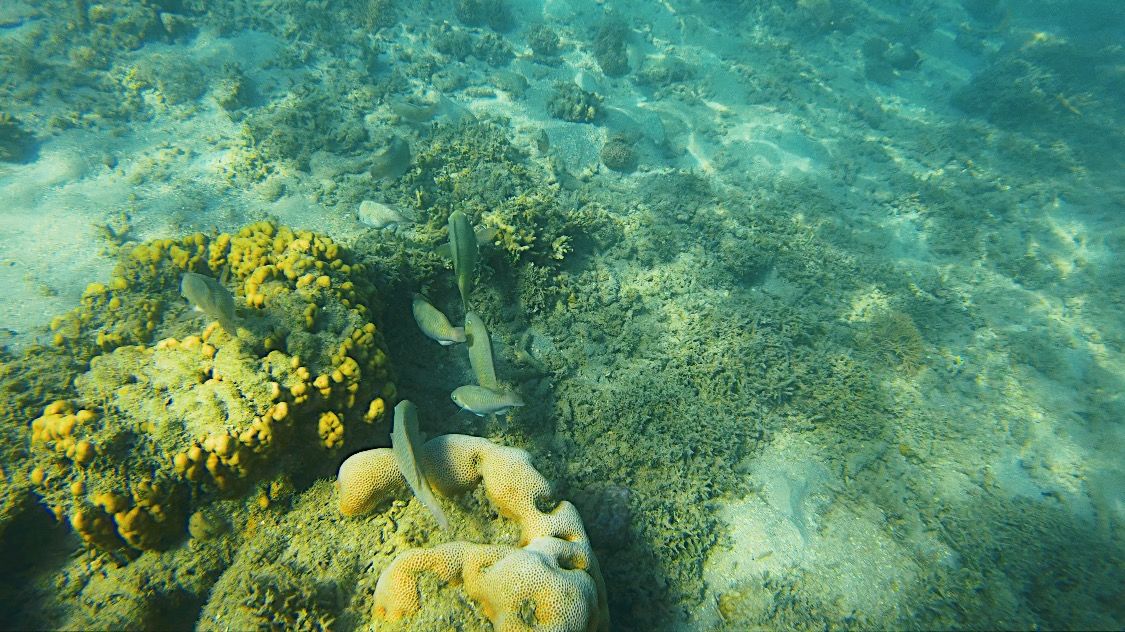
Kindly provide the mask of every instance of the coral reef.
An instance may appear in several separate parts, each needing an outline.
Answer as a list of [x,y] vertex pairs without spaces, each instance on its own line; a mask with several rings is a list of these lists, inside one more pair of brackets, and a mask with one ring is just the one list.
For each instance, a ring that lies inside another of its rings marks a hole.
[[194,60],[177,54],[168,53],[144,57],[124,71],[121,83],[131,99],[143,100],[148,106],[161,110],[168,108],[190,104],[204,94],[208,87],[205,69],[201,68]]
[[502,37],[491,31],[481,33],[443,22],[433,25],[428,31],[435,50],[463,62],[471,56],[486,62],[492,66],[502,66],[511,60],[514,55],[511,45]]
[[391,27],[396,23],[398,15],[395,5],[394,0],[369,0],[364,3],[360,3],[360,12],[359,16],[363,24],[367,27],[373,29]]
[[[252,181],[258,180],[280,165],[309,171],[312,155],[319,151],[347,154],[369,147],[371,140],[362,120],[354,108],[342,107],[332,85],[311,84],[282,99],[271,102],[268,106],[254,110],[242,123],[242,142],[244,147],[238,163],[233,166],[234,174]],[[330,78],[324,78],[323,83],[330,84]],[[400,151],[396,148],[393,152],[397,158]]]
[[537,24],[529,28],[526,37],[528,45],[534,54],[536,61],[547,62],[555,62],[560,51],[560,39],[555,29],[543,24]]
[[[448,238],[448,220],[453,209],[462,211],[473,225],[495,229],[496,235],[492,241],[514,261],[531,261],[544,266],[557,267],[569,250],[569,242],[579,235],[598,231],[603,217],[592,210],[563,212],[560,190],[546,182],[548,174],[530,162],[512,140],[503,121],[466,119],[453,123],[437,123],[424,144],[416,148],[413,168],[389,188],[387,199],[410,200],[420,221],[414,233],[421,244],[435,247]],[[420,249],[408,252],[420,266],[428,255]],[[482,259],[487,260],[494,248],[482,246]]]
[[455,5],[455,14],[460,21],[469,26],[486,26],[498,32],[506,32],[512,25],[511,11],[505,0],[458,0]]
[[890,42],[881,37],[868,38],[861,50],[864,60],[864,68],[865,76],[870,80],[885,84],[889,84],[899,77],[901,73],[914,69],[921,61],[920,57],[916,50],[901,42]]
[[[46,406],[32,422],[27,476],[45,505],[70,524],[90,547],[134,555],[137,550],[161,549],[183,536],[186,517],[211,497],[242,494],[256,483],[297,463],[320,461],[352,441],[367,442],[395,392],[380,335],[371,318],[376,294],[363,277],[364,268],[330,238],[260,222],[235,233],[148,242],[126,250],[109,283],[89,285],[80,307],[52,322],[53,346],[89,363],[88,369],[74,377],[69,393]],[[229,277],[242,312],[235,336],[209,321],[193,331],[179,318],[182,303],[174,299],[179,277],[186,272]]]
[[895,310],[876,314],[866,328],[857,334],[857,345],[860,350],[874,354],[879,361],[895,366],[902,371],[908,374],[916,373],[925,362],[925,342],[915,323],[907,314]]
[[[1029,134],[1045,144],[1057,144],[1060,137],[1066,140],[1067,151],[1088,168],[1117,168],[1109,157],[1115,154],[1121,141],[1119,135],[1105,133],[1125,112],[1125,107],[1117,96],[1121,91],[1121,77],[1108,80],[1098,70],[1125,63],[1125,51],[1114,45],[1106,45],[1097,37],[1066,38],[1044,32],[1029,33],[1021,41],[1012,41],[988,56],[966,84],[951,93],[951,103],[963,111],[984,119],[1000,128]],[[1027,160],[1043,160],[1036,156]]]
[[646,57],[636,74],[636,80],[639,85],[656,88],[666,88],[674,84],[688,81],[695,78],[697,73],[694,67],[679,57],[663,55]]
[[614,17],[605,21],[598,29],[593,39],[592,46],[592,52],[602,70],[607,76],[616,77],[629,73],[629,66],[626,48],[626,43],[629,33],[628,26],[619,18]]
[[598,119],[600,115],[601,98],[596,94],[584,90],[576,84],[569,82],[558,82],[555,87],[550,99],[547,104],[548,111],[551,116],[570,122],[592,122]]
[[613,134],[603,146],[600,156],[606,167],[619,172],[631,172],[636,169],[638,158],[634,147],[636,142],[630,142],[629,136],[622,134]]
[[[485,614],[498,629],[583,630],[608,630],[609,623],[604,584],[578,512],[570,502],[550,503],[550,485],[530,463],[530,456],[521,449],[499,446],[483,438],[461,435],[442,435],[428,441],[418,453],[431,485],[446,497],[456,497],[482,485],[491,505],[503,516],[515,521],[520,529],[519,547],[452,542],[429,549],[413,549],[400,554],[381,574],[375,592],[376,614],[393,622],[411,617],[423,607],[419,594],[418,575],[435,574],[442,582],[463,583],[468,596],[481,603]],[[386,447],[354,454],[341,468],[339,483],[341,512],[354,515],[358,509],[372,509],[404,488],[405,482],[395,466],[394,456]]]

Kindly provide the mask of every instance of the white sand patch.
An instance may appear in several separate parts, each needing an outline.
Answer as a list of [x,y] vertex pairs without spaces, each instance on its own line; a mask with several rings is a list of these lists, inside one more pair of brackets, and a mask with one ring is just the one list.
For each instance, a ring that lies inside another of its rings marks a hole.
[[[697,618],[693,629],[718,629],[722,622],[716,606],[721,595],[744,586],[760,584],[767,575],[800,575],[802,586],[823,603],[833,603],[843,616],[852,611],[893,618],[901,606],[896,594],[919,580],[919,569],[913,552],[890,536],[883,512],[871,502],[855,504],[839,502],[837,489],[844,484],[831,474],[814,447],[795,434],[781,432],[763,455],[748,462],[748,475],[759,489],[756,494],[727,503],[719,512],[727,526],[725,543],[715,549],[705,565],[704,576],[708,594],[704,610]],[[942,557],[951,555],[941,544],[934,542],[923,545]]]
[[48,147],[41,150],[38,159],[30,165],[6,169],[0,176],[0,231],[5,236],[0,242],[0,286],[5,287],[5,300],[0,302],[0,321],[3,327],[19,334],[27,334],[31,328],[44,325],[54,316],[76,305],[87,282],[102,278],[111,266],[99,255],[102,245],[98,242],[88,209],[88,198],[104,199],[105,191],[91,186],[85,178],[98,169],[76,148]]
[[[127,215],[130,241],[178,235],[197,230],[229,230],[260,214],[242,192],[233,192],[224,169],[240,126],[206,94],[196,102],[157,113],[149,120],[132,121],[112,135],[102,131],[68,130],[44,142],[30,165],[0,165],[0,228],[6,238],[0,242],[0,281],[8,292],[0,307],[1,326],[17,334],[16,345],[25,344],[54,316],[76,306],[87,283],[106,280],[115,260],[105,253],[109,243],[101,239],[102,226],[123,224],[120,219]],[[259,70],[275,55],[279,45],[264,34],[249,32],[227,40],[206,32],[184,45],[151,44],[128,55],[134,63],[152,56],[175,54],[177,59],[187,58],[216,77],[224,64],[236,58],[261,93],[274,89],[285,78],[283,72]]]

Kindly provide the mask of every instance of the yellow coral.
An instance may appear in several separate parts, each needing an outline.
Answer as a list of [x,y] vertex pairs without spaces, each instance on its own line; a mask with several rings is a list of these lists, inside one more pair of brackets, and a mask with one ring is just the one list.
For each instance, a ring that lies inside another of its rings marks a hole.
[[377,397],[370,402],[367,412],[364,415],[364,420],[369,423],[373,423],[382,417],[386,409],[386,402],[381,398]]
[[[294,453],[306,456],[324,447],[336,449],[373,431],[369,423],[344,433],[349,420],[378,417],[380,403],[394,396],[383,343],[363,304],[373,298],[362,265],[349,263],[346,251],[327,237],[260,221],[235,233],[154,240],[128,249],[107,282],[89,284],[78,308],[51,321],[52,342],[89,364],[89,370],[74,381],[70,399],[52,403],[29,425],[30,451],[26,475],[59,518],[70,522],[88,544],[110,548],[151,548],[176,529],[182,532],[198,495],[187,493],[187,480],[205,495],[210,488],[249,490],[236,482],[262,474],[277,457]],[[188,335],[167,336],[183,326],[162,291],[173,297],[184,270],[224,279],[242,312],[258,309],[241,340],[225,334],[215,322]],[[291,333],[314,329],[323,343],[305,360],[285,352],[296,345]],[[141,472],[157,478],[166,486],[160,494],[145,492],[133,499]],[[122,500],[108,500],[106,489],[122,490]],[[99,410],[81,410],[81,402],[98,402]],[[127,432],[131,441],[118,441]]]
[[[483,483],[487,497],[500,513],[518,523],[521,533],[520,547],[455,542],[424,550],[406,550],[380,575],[375,592],[376,615],[392,621],[411,616],[421,608],[417,584],[417,576],[428,571],[446,583],[463,584],[467,594],[479,603],[497,630],[608,630],[609,622],[604,583],[577,510],[570,502],[559,502],[547,513],[538,508],[549,499],[550,485],[532,465],[527,451],[498,445],[484,438],[461,435],[442,435],[424,444],[419,455],[430,483],[444,495],[457,495]],[[341,512],[348,516],[370,511],[382,501],[406,487],[390,449],[380,448],[355,454],[341,465],[338,481]]]
[[330,411],[321,414],[319,418],[318,431],[325,447],[330,448],[335,448],[343,443],[344,427],[339,417],[336,413]]
[[394,455],[389,449],[365,450],[346,459],[339,469],[337,484],[339,492],[339,509],[344,516],[354,516],[369,512],[385,495],[398,487],[405,488],[405,481],[399,472]]

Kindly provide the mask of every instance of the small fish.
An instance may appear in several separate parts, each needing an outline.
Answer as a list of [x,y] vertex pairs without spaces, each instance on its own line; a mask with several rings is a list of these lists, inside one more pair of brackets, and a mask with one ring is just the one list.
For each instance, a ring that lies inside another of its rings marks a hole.
[[416,322],[423,334],[445,346],[466,342],[466,336],[465,329],[461,327],[454,327],[443,313],[418,294],[413,296],[412,309]]
[[489,335],[481,318],[474,311],[466,312],[464,330],[470,362],[479,385],[491,389],[496,389],[498,386]]
[[449,242],[438,247],[438,253],[452,260],[458,288],[462,298],[463,307],[467,310],[468,297],[471,292],[478,258],[478,244],[491,240],[496,234],[496,229],[482,227],[474,232],[467,216],[460,211],[455,211],[449,216],[448,225]]
[[416,408],[409,400],[403,400],[396,405],[392,432],[391,436],[393,453],[400,471],[416,497],[433,515],[442,529],[449,529],[448,521],[434,495],[431,489],[421,462],[417,459],[416,452],[422,448],[423,440],[418,425]]
[[400,211],[393,207],[382,203],[369,200],[365,200],[360,203],[357,213],[357,218],[362,223],[377,229],[383,229],[389,227],[396,227],[400,224],[410,223],[412,220],[404,216]]
[[477,243],[467,216],[459,211],[454,211],[448,220],[450,245],[457,285],[462,298],[463,306],[467,311],[467,300],[472,288],[478,255]]
[[502,391],[475,385],[465,385],[454,390],[451,395],[451,399],[460,407],[479,416],[484,416],[492,414],[503,413],[514,407],[521,407],[525,405],[521,397],[514,391]]
[[182,276],[181,289],[181,295],[185,298],[198,310],[210,317],[218,320],[223,329],[232,336],[236,335],[238,320],[235,313],[235,303],[234,298],[230,291],[214,278],[191,272],[187,272]]

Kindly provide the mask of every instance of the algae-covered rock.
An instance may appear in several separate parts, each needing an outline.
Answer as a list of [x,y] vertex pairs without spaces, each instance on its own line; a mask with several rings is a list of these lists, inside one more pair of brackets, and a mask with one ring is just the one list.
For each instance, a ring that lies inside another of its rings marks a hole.
[[535,25],[528,30],[526,37],[528,45],[534,54],[537,61],[546,62],[555,62],[560,51],[560,39],[555,29],[541,23]]
[[601,97],[585,90],[573,83],[565,82],[558,82],[546,106],[551,116],[570,122],[594,122],[600,115]]
[[619,18],[614,17],[607,20],[600,26],[594,37],[592,44],[592,52],[603,72],[608,76],[621,76],[629,72],[629,66],[626,45],[629,32],[628,26]]
[[33,152],[33,136],[27,131],[23,127],[17,119],[6,113],[0,111],[0,162],[22,162],[30,158]]
[[620,172],[631,172],[636,169],[638,158],[633,144],[626,135],[616,134],[609,138],[603,147],[601,153],[602,162],[610,169]]
[[486,26],[498,32],[506,32],[512,25],[512,18],[510,9],[505,0],[458,0],[455,6],[455,13],[458,19],[468,26]]

